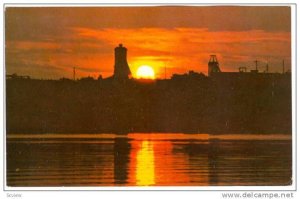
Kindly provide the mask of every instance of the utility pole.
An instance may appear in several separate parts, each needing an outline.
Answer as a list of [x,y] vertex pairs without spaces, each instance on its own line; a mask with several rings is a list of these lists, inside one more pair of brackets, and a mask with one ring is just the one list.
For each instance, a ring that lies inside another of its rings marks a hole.
[[75,81],[76,78],[76,74],[75,67],[73,67],[73,80]]
[[164,68],[165,69],[164,72],[165,72],[164,77],[165,75],[165,81],[166,79],[166,64]]
[[258,71],[258,60],[255,60],[256,71]]

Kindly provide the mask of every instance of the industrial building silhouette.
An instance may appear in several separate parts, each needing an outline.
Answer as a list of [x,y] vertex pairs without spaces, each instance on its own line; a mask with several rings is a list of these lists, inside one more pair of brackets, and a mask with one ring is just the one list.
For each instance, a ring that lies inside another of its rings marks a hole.
[[[266,70],[262,72],[259,72],[258,67],[258,60],[255,60],[255,70],[250,70],[248,73],[246,67],[239,67],[237,72],[222,72],[221,69],[220,64],[217,58],[217,55],[210,55],[207,70],[208,68],[208,77],[213,78],[220,78],[224,80],[228,78],[228,79],[241,78],[248,77],[246,78],[252,77],[254,78],[258,76],[268,78],[275,75],[276,76],[281,75],[278,73],[269,73],[269,63],[266,64]],[[114,72],[113,76],[109,78],[113,78],[117,80],[126,80],[131,78],[132,74],[129,66],[127,60],[127,48],[120,44],[115,48],[114,53],[115,57]],[[192,78],[201,78],[205,74],[199,73],[191,70],[187,73],[183,74],[173,74],[171,78],[179,80],[179,79]],[[283,63],[283,74],[287,72],[284,71],[284,60]]]
[[62,133],[66,132],[79,133],[109,133],[150,132],[214,133],[224,134],[229,133],[243,133],[256,134],[285,133],[290,134],[292,129],[291,82],[291,73],[273,73],[253,71],[247,72],[244,68],[236,72],[221,72],[221,68],[216,55],[212,55],[208,63],[208,76],[192,71],[185,74],[173,74],[172,79],[158,79],[149,84],[130,78],[131,73],[127,60],[127,50],[121,43],[115,50],[114,74],[109,78],[95,80],[91,78],[86,78],[81,81],[67,79],[55,80],[43,80],[31,79],[26,76],[8,75],[6,81],[7,133]]
[[130,75],[131,77],[131,72],[127,62],[127,48],[123,47],[122,43],[121,45],[120,43],[119,46],[115,48],[115,57],[114,72],[113,77],[116,79],[128,79]]
[[210,76],[214,73],[222,72],[221,71],[219,65],[219,63],[217,59],[216,55],[212,55],[211,54],[210,59],[208,63],[208,76]]

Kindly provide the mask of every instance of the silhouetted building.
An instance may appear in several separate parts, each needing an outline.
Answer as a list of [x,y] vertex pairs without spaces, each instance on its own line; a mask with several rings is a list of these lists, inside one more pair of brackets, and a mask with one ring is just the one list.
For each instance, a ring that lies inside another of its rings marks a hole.
[[127,62],[127,48],[123,47],[122,43],[121,45],[120,43],[119,46],[115,48],[115,60],[114,71],[114,75],[113,77],[117,79],[128,79],[128,78],[131,74],[131,72]]
[[220,68],[219,67],[219,63],[218,63],[216,55],[210,55],[210,59],[208,63],[208,76],[211,76],[213,72],[214,73],[221,72]]
[[173,74],[171,78],[173,80],[180,80],[195,79],[202,79],[206,76],[202,73],[198,73],[191,70],[187,73],[181,74]]
[[6,78],[7,79],[30,79],[30,76],[25,76],[17,75],[15,72],[14,74],[8,75],[7,73]]

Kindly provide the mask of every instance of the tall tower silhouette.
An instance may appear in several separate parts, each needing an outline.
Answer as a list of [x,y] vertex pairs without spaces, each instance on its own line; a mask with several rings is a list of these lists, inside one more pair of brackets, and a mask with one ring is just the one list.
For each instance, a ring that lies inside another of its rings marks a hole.
[[120,43],[119,46],[115,48],[115,57],[114,74],[114,78],[119,79],[128,79],[128,76],[131,75],[131,72],[127,62],[127,48],[123,47],[122,43],[121,45]]
[[217,59],[216,55],[210,55],[210,59],[208,63],[208,76],[210,76],[214,73],[219,72],[221,72],[219,65],[219,63]]

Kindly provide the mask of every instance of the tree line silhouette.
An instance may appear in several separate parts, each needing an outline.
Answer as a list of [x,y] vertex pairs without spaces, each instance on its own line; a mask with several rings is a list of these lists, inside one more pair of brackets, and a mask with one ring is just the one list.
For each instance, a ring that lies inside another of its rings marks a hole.
[[233,133],[255,133],[259,134],[280,133],[291,133],[292,124],[291,87],[291,74],[265,74],[225,75],[221,73],[215,77],[208,77],[204,75],[197,75],[175,76],[171,79],[145,82],[133,79],[119,81],[113,78],[93,80],[92,78],[87,78],[82,81],[75,81],[66,79],[56,80],[41,80],[26,78],[11,78],[6,80],[6,115],[7,133],[117,133],[140,132],[169,132],[226,134]]

